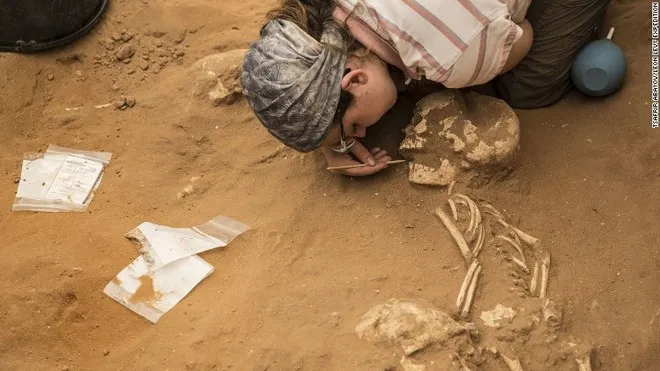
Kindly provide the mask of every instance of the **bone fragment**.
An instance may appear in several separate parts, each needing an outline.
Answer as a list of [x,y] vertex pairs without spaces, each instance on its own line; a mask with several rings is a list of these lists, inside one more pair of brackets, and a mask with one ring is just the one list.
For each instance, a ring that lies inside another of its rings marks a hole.
[[587,355],[582,358],[580,358],[576,359],[579,369],[579,371],[592,371],[591,364],[590,355]]
[[[522,252],[522,244],[517,234],[515,233],[516,232],[512,233],[513,238],[512,240],[516,242],[516,246],[520,246]],[[523,260],[525,260],[524,258]]]
[[471,371],[471,370],[461,356],[456,353],[454,353],[454,357],[455,357],[458,359],[462,366],[461,371]]
[[536,292],[538,278],[539,268],[539,264],[537,261],[534,266],[532,277],[530,283],[530,293],[534,296]]
[[466,299],[461,312],[461,316],[465,319],[468,315],[470,310],[479,277],[482,267],[478,266],[473,276],[468,290]]
[[557,327],[561,326],[563,318],[563,314],[561,310],[556,306],[554,302],[547,298],[542,308],[543,320],[549,324],[550,326]]
[[484,243],[485,237],[485,231],[483,224],[479,226],[478,231],[478,237],[474,247],[472,251],[475,258],[478,256],[481,250]]
[[500,355],[508,368],[512,371],[524,371],[520,362],[518,358],[516,356],[516,359],[511,359],[505,356],[504,354],[500,353]]
[[479,264],[477,260],[475,259],[470,266],[466,274],[459,291],[459,294],[456,301],[456,305],[458,309],[462,309],[461,308],[464,302],[465,297],[468,287],[477,268]]
[[472,261],[473,256],[465,240],[456,226],[450,219],[450,218],[441,208],[437,208],[436,213],[450,233],[454,239],[460,250],[466,262]]
[[540,298],[545,298],[547,290],[548,278],[550,263],[550,257],[548,254],[546,257],[542,259],[541,266],[541,283],[539,295]]
[[448,199],[448,203],[450,207],[454,221],[457,221],[458,219],[458,215],[455,203],[452,199]]
[[466,231],[466,239],[468,242],[472,242],[476,236],[476,231],[478,227],[481,223],[481,215],[479,209],[474,201],[468,197],[462,194],[457,193],[453,196],[466,202],[470,210],[470,221],[468,227]]
[[448,196],[451,196],[453,192],[454,187],[456,183],[455,179],[454,181],[451,182],[448,188]]
[[520,239],[528,245],[531,246],[535,246],[538,241],[538,239],[527,234],[516,227],[512,225],[509,225]]
[[527,273],[529,273],[529,270],[525,263],[513,256],[511,256],[511,260],[517,265],[521,268]]
[[500,220],[506,224],[504,216],[490,204],[485,202],[481,205],[484,210],[484,212],[489,214],[495,217],[498,221]]
[[473,202],[466,196],[461,194],[453,194],[457,198],[463,200],[469,209],[470,219],[468,226],[465,232],[465,237],[468,242],[472,242],[470,237],[473,237],[473,230],[475,227],[476,218],[474,210]]
[[520,244],[513,240],[505,236],[501,235],[497,235],[496,238],[498,238],[507,242],[513,246],[519,252],[521,259],[525,266],[526,268],[526,260]]

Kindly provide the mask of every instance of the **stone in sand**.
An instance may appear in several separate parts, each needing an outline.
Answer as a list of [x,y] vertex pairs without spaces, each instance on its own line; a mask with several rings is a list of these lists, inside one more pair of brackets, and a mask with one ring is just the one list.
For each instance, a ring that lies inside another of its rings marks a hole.
[[389,301],[373,308],[364,315],[362,320],[355,329],[360,338],[372,342],[384,342],[398,344],[402,346],[404,353],[408,356],[433,344],[441,344],[451,338],[461,335],[468,335],[475,328],[471,325],[463,325],[452,319],[449,314],[439,310],[423,300],[391,299]]
[[135,50],[133,46],[129,43],[122,45],[117,51],[115,55],[118,60],[124,60],[130,58],[135,54]]
[[411,162],[409,170],[409,181],[419,184],[445,186],[456,180],[469,181],[476,177],[487,178],[508,168],[513,160],[517,151],[520,135],[519,122],[515,113],[504,101],[475,93],[464,93],[454,90],[448,90],[429,95],[418,102],[412,122],[405,130],[406,136],[399,148],[401,155]]
[[239,49],[222,53],[212,54],[198,61],[192,65],[188,73],[191,78],[187,79],[193,83],[192,89],[194,97],[205,97],[211,101],[213,105],[227,104],[231,104],[237,100],[242,94],[241,78],[243,61],[246,49]]

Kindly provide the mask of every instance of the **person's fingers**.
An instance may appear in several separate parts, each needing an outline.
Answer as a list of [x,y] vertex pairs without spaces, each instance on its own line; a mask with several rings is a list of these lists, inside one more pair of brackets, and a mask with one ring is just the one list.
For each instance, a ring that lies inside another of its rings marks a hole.
[[377,153],[381,151],[382,150],[378,147],[373,147],[375,148],[372,148],[370,152],[371,152],[372,155],[376,155]]
[[357,168],[347,169],[341,170],[340,173],[349,176],[366,176],[371,175],[380,171],[387,168],[388,164],[385,162],[380,162],[373,166],[366,166]]
[[390,161],[392,161],[392,159],[391,157],[386,155],[382,157],[377,160],[379,164],[380,163],[386,163]]
[[383,150],[373,154],[374,158],[377,162],[381,161],[380,159],[386,156],[387,156],[387,152]]
[[370,152],[363,144],[356,140],[356,143],[351,147],[350,151],[360,162],[365,163],[372,167],[376,165],[376,161]]

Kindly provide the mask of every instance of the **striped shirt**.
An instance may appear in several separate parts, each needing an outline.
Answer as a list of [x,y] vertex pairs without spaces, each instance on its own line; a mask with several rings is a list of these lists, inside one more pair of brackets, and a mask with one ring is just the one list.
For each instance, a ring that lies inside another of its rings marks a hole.
[[486,83],[499,74],[507,60],[513,44],[522,34],[522,30],[518,25],[524,18],[531,0],[336,0],[335,18],[342,22],[346,21],[349,29],[355,38],[387,62],[403,70],[409,78],[418,79],[422,76],[451,88],[458,88]]

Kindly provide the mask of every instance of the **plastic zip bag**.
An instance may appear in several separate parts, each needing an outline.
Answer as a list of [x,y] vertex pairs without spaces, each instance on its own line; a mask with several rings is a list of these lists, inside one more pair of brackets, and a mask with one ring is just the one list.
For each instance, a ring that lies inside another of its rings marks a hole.
[[23,161],[21,175],[12,211],[21,211],[63,212],[70,211],[81,212],[85,211],[91,202],[95,191],[99,186],[105,170],[113,154],[106,152],[85,151],[50,145],[45,153],[25,153]]

